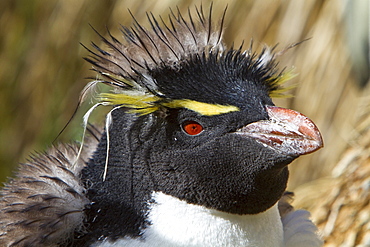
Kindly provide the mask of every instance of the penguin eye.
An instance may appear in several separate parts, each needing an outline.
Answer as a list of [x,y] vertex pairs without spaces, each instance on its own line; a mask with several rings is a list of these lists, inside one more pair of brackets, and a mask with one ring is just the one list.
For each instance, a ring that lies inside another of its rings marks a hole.
[[188,134],[193,136],[196,135],[200,134],[203,130],[203,126],[197,122],[195,121],[185,121],[182,125],[183,130]]

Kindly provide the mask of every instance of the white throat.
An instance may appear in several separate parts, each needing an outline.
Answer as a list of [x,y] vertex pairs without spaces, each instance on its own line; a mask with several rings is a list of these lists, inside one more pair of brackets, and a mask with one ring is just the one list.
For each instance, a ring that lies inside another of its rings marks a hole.
[[148,246],[173,247],[178,246],[227,247],[247,246],[276,247],[283,246],[283,229],[279,213],[276,205],[265,212],[255,215],[237,215],[226,213],[196,205],[189,204],[174,197],[166,195],[162,193],[157,192],[153,194],[154,203],[153,203],[148,217],[151,224],[145,231],[141,240],[127,239],[123,239],[109,245],[104,244],[100,246],[134,246],[141,247]]

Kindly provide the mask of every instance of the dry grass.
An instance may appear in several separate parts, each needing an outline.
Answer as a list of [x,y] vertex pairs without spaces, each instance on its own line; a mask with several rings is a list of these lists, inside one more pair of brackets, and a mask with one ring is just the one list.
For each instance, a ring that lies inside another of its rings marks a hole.
[[[89,44],[91,40],[99,43],[99,38],[89,26],[89,23],[102,34],[106,33],[105,25],[117,36],[119,24],[130,25],[132,21],[128,13],[128,7],[145,26],[145,10],[165,16],[169,13],[168,8],[177,6],[185,12],[187,7],[199,3],[198,1],[155,1],[147,0],[107,1],[69,0],[59,1],[25,0],[11,1],[0,1],[0,25],[2,34],[0,40],[0,177],[3,182],[16,164],[24,160],[32,150],[43,150],[50,144],[69,119],[77,104],[79,93],[88,81],[82,78],[95,75],[89,70],[90,66],[81,58],[88,55],[79,43]],[[243,39],[248,43],[253,37],[256,48],[264,44],[273,46],[278,42],[281,49],[293,43],[309,38],[310,40],[287,52],[281,59],[281,66],[294,67],[298,75],[290,83],[299,85],[294,91],[295,98],[275,100],[278,105],[292,108],[303,113],[315,121],[324,136],[325,148],[311,155],[299,159],[291,165],[291,177],[289,187],[293,189],[297,186],[318,178],[329,176],[352,138],[357,111],[363,91],[358,85],[351,73],[351,64],[344,27],[345,6],[342,1],[261,1],[231,0],[214,2],[214,16],[219,16],[228,3],[225,38],[227,44],[240,44]],[[76,138],[76,122],[63,136],[62,141]],[[211,1],[203,0],[203,5],[207,8]]]

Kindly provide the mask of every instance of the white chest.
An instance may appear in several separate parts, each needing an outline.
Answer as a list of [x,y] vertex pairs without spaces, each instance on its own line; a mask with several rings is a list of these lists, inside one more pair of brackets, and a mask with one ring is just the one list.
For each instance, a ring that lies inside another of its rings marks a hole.
[[283,246],[283,229],[278,210],[276,205],[267,211],[257,215],[235,215],[208,209],[204,207],[195,205],[190,205],[185,202],[173,197],[160,193],[154,193],[153,198],[156,203],[152,204],[152,209],[149,215],[149,219],[152,224],[145,231],[141,240],[127,239],[122,239],[112,243],[105,242],[98,247],[119,246],[133,246],[138,247],[157,246],[164,247],[169,246],[173,247],[180,246],[225,247],[229,246],[236,247],[241,246],[245,247],[247,246],[276,247]]

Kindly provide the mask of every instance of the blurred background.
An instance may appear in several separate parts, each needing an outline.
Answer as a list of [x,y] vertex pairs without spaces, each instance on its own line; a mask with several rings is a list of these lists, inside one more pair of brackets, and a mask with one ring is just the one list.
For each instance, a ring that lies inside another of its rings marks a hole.
[[[228,47],[234,42],[238,47],[244,39],[247,45],[253,37],[255,50],[260,50],[263,45],[273,46],[279,44],[277,50],[281,50],[294,43],[307,39],[309,40],[286,52],[280,59],[280,67],[293,68],[297,76],[288,83],[296,86],[291,92],[295,97],[274,100],[277,105],[302,112],[317,124],[323,135],[325,147],[316,153],[299,158],[290,166],[291,174],[288,189],[296,192],[296,205],[313,211],[313,217],[326,241],[326,246],[370,246],[369,200],[370,188],[369,150],[370,138],[368,131],[370,125],[369,108],[369,0],[347,1],[326,1],[312,0],[308,1],[232,0],[226,1],[213,1],[213,20],[218,20],[227,4],[224,38]],[[104,36],[108,28],[118,39],[120,24],[127,26],[133,24],[127,8],[131,11],[143,26],[150,27],[146,19],[146,11],[167,18],[170,8],[179,8],[185,16],[188,8],[201,1],[181,0],[123,0],[119,1],[59,0],[1,0],[0,6],[0,181],[5,182],[19,162],[25,162],[30,153],[41,152],[49,147],[76,110],[80,90],[90,81],[85,77],[95,77],[94,72],[90,71],[91,65],[82,59],[89,54],[79,43],[89,46],[91,41],[100,44],[100,39],[90,25]],[[57,140],[63,142],[80,140],[82,113],[76,115],[72,122]],[[353,219],[351,224],[339,223],[341,211],[346,206],[355,207],[352,212]],[[204,8],[208,9],[212,1],[202,0]],[[362,210],[368,214],[359,219],[355,217]],[[344,234],[354,228],[353,223],[359,226],[348,236]],[[353,206],[354,202],[361,202],[361,206]]]

